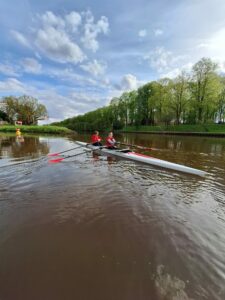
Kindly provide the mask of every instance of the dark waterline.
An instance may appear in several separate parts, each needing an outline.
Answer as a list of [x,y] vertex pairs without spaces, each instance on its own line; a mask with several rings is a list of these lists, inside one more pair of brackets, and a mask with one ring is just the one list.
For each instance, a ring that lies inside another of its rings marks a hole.
[[[115,160],[94,156],[90,152],[57,164],[48,164],[47,153],[56,152],[74,147],[74,141],[70,138],[42,137],[26,137],[22,139],[0,134],[0,299],[7,300],[46,299],[85,299],[154,300],[225,299],[225,140],[217,138],[144,135],[138,134],[118,135],[116,139],[128,143],[160,149],[153,152],[141,152],[163,159],[201,169],[209,173],[205,179],[121,160]],[[76,136],[78,140],[88,141],[88,136]],[[71,153],[79,153],[80,148]]]

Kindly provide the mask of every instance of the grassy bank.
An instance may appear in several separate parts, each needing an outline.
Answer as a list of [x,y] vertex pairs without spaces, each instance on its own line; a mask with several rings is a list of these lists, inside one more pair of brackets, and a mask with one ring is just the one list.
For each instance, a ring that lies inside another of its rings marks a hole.
[[21,132],[24,133],[41,133],[56,134],[60,134],[64,135],[71,134],[74,132],[64,127],[54,126],[47,126],[49,125],[41,126],[25,126],[27,125],[20,126],[6,125],[2,125],[4,126],[0,126],[0,132],[16,132],[16,128],[20,128]]
[[163,132],[170,133],[168,132],[175,133],[201,133],[205,134],[209,133],[213,133],[218,134],[216,133],[221,133],[225,134],[225,124],[200,124],[198,125],[183,125],[155,126],[139,126],[137,127],[133,126],[129,126],[125,128],[123,128],[122,132],[154,132],[163,133]]

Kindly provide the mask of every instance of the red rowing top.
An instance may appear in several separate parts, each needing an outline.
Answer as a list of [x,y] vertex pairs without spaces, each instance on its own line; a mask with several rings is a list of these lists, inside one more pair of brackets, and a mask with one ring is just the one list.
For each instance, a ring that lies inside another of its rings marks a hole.
[[106,140],[106,146],[109,147],[113,147],[114,146],[116,141],[115,140],[113,137],[107,137]]
[[101,140],[100,136],[99,136],[95,134],[94,133],[91,137],[92,144],[93,143],[100,142]]

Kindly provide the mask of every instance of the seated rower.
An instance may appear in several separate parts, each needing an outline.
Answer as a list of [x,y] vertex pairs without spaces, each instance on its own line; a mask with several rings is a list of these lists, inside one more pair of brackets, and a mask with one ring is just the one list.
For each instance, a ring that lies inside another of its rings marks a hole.
[[116,145],[115,147],[116,141],[113,137],[113,132],[109,132],[108,137],[106,139],[106,147],[109,149],[117,149]]
[[99,132],[97,131],[95,131],[93,135],[91,137],[91,141],[93,146],[102,146],[101,141],[101,137],[100,139]]

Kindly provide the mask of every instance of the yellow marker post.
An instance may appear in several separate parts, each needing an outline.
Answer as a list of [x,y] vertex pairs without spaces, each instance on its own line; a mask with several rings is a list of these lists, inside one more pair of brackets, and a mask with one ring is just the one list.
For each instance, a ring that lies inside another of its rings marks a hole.
[[21,136],[21,132],[19,128],[17,128],[16,131],[16,136]]

